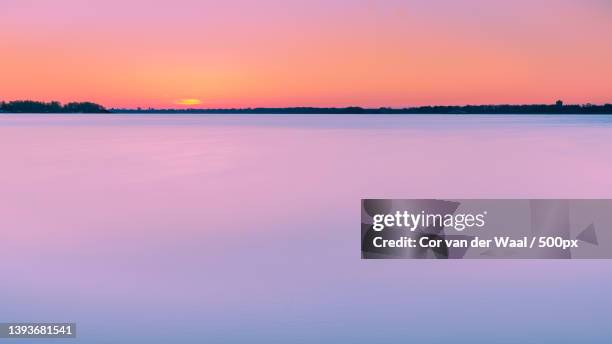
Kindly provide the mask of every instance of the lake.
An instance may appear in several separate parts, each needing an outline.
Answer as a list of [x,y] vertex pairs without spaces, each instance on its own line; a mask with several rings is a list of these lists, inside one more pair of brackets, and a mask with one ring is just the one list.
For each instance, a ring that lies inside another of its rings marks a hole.
[[529,342],[539,337],[538,343],[582,342],[607,343],[612,335],[608,317],[612,306],[612,264],[606,260],[562,261],[481,261],[360,260],[360,198],[612,198],[612,116],[494,115],[22,115],[0,114],[0,268],[1,322],[28,321],[75,321],[79,338],[65,343],[161,343],[178,342],[235,343],[388,343],[405,342],[502,343]]

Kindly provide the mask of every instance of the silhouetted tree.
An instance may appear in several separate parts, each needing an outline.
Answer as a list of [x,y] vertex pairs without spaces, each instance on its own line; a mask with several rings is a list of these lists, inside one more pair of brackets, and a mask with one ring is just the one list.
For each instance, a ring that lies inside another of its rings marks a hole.
[[105,108],[100,105],[90,102],[82,102],[78,103],[76,102],[72,102],[67,104],[63,106],[64,112],[79,113],[102,113],[109,112]]
[[18,100],[20,101],[2,102],[0,105],[0,111],[14,113],[106,113],[110,112],[102,106],[91,102],[75,102],[69,103],[63,106],[60,102],[54,101],[48,103],[28,100]]

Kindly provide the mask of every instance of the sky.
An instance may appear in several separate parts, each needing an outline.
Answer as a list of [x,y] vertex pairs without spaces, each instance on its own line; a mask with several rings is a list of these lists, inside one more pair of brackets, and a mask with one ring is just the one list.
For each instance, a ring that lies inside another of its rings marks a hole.
[[413,106],[433,104],[552,103],[559,98],[569,103],[612,103],[612,0],[526,0],[504,1],[470,0],[388,0],[384,1],[344,0],[331,1],[253,0],[198,1],[194,0],[91,0],[0,0],[0,100],[24,99],[70,101],[93,101],[109,107],[198,107],[203,108],[273,106]]

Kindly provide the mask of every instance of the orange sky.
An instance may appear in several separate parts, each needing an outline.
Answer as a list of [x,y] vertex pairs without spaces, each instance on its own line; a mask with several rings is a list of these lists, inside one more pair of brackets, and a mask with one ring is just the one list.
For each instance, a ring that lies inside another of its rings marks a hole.
[[304,106],[408,106],[428,104],[550,103],[559,98],[569,103],[612,103],[612,4],[605,0],[492,1],[478,0],[388,1],[338,0],[287,1],[253,0],[199,1],[191,0],[153,1],[3,0],[0,4],[0,100],[22,99],[95,101],[109,107],[190,107]]

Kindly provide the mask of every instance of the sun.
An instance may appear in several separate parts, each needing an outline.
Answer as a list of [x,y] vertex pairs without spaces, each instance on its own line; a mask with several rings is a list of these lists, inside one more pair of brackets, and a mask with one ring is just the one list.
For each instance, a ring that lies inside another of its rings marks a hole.
[[175,102],[176,104],[181,105],[189,106],[198,105],[202,103],[200,99],[190,98],[183,98],[185,99],[180,99]]

